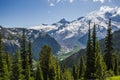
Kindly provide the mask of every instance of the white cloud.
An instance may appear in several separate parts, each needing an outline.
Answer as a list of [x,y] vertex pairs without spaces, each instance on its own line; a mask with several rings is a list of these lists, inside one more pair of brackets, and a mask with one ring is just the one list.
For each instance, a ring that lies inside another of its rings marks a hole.
[[[47,0],[50,6],[54,6],[58,4],[59,3],[67,2],[72,3],[76,1],[90,1],[88,0]],[[91,1],[95,2],[99,2],[104,3],[105,1],[106,0],[91,0]],[[110,2],[113,0],[107,0],[106,1]]]
[[75,1],[73,0],[69,0],[70,3],[73,3]]
[[49,3],[53,3],[54,5],[61,2],[68,2],[72,3],[76,0],[48,0]]
[[93,2],[99,2],[104,3],[105,0],[93,0]]
[[51,7],[55,6],[55,4],[51,3],[50,4]]

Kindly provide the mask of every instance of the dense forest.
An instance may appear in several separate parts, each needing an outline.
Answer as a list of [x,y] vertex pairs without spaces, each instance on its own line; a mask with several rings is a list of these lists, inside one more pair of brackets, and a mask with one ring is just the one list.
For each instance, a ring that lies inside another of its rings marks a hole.
[[111,27],[111,18],[109,21],[106,38],[105,39],[105,45],[104,54],[102,54],[100,47],[99,41],[98,41],[96,33],[96,24],[94,24],[94,27],[92,32],[91,33],[90,27],[90,23],[89,21],[88,39],[86,47],[86,52],[85,56],[81,55],[80,57],[79,64],[72,65],[74,66],[70,68],[65,67],[67,66],[65,65],[67,64],[61,63],[61,65],[57,58],[57,56],[54,56],[52,51],[51,47],[50,47],[46,45],[43,46],[41,51],[39,53],[39,58],[36,62],[34,58],[33,59],[32,47],[31,49],[32,43],[31,41],[26,41],[25,30],[23,29],[22,37],[21,48],[20,50],[16,50],[16,52],[14,55],[10,55],[9,52],[5,52],[3,49],[4,45],[3,47],[2,41],[3,42],[1,33],[0,35],[0,80],[104,80],[108,79],[109,80],[108,78],[114,76],[118,76],[120,72],[119,55],[117,50],[113,49],[113,43]]

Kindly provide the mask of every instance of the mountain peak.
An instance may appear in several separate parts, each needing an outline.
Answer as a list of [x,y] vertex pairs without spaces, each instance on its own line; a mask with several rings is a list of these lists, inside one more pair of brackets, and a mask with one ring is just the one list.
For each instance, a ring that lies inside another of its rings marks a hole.
[[82,17],[77,18],[77,20],[81,20],[83,17],[84,19],[83,15]]
[[64,18],[62,19],[57,23],[62,23],[65,24],[70,22],[68,21]]

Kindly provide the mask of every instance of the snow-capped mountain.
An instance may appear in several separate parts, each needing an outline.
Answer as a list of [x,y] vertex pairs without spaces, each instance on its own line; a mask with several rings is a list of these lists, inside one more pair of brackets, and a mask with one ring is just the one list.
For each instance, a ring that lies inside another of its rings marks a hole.
[[106,6],[102,6],[99,11],[94,11],[84,16],[70,22],[64,19],[63,19],[56,23],[49,25],[45,24],[37,26],[31,27],[28,29],[36,29],[42,31],[44,31],[48,33],[57,40],[60,45],[61,45],[63,49],[68,50],[68,51],[72,49],[76,46],[80,46],[81,48],[85,47],[86,42],[87,38],[88,26],[88,22],[91,21],[91,31],[95,22],[97,30],[97,35],[98,39],[101,39],[105,37],[106,35],[106,31],[108,24],[108,19],[111,18],[112,20],[112,28],[113,32],[119,29],[120,29],[120,8],[118,7],[114,7],[114,8]]

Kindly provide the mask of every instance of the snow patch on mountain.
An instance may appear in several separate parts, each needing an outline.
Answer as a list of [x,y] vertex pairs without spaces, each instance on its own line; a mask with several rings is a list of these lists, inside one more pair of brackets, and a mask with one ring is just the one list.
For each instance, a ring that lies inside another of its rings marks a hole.
[[27,29],[33,29],[43,31],[48,32],[49,31],[58,29],[55,25],[51,25],[43,24],[42,25],[34,26]]

